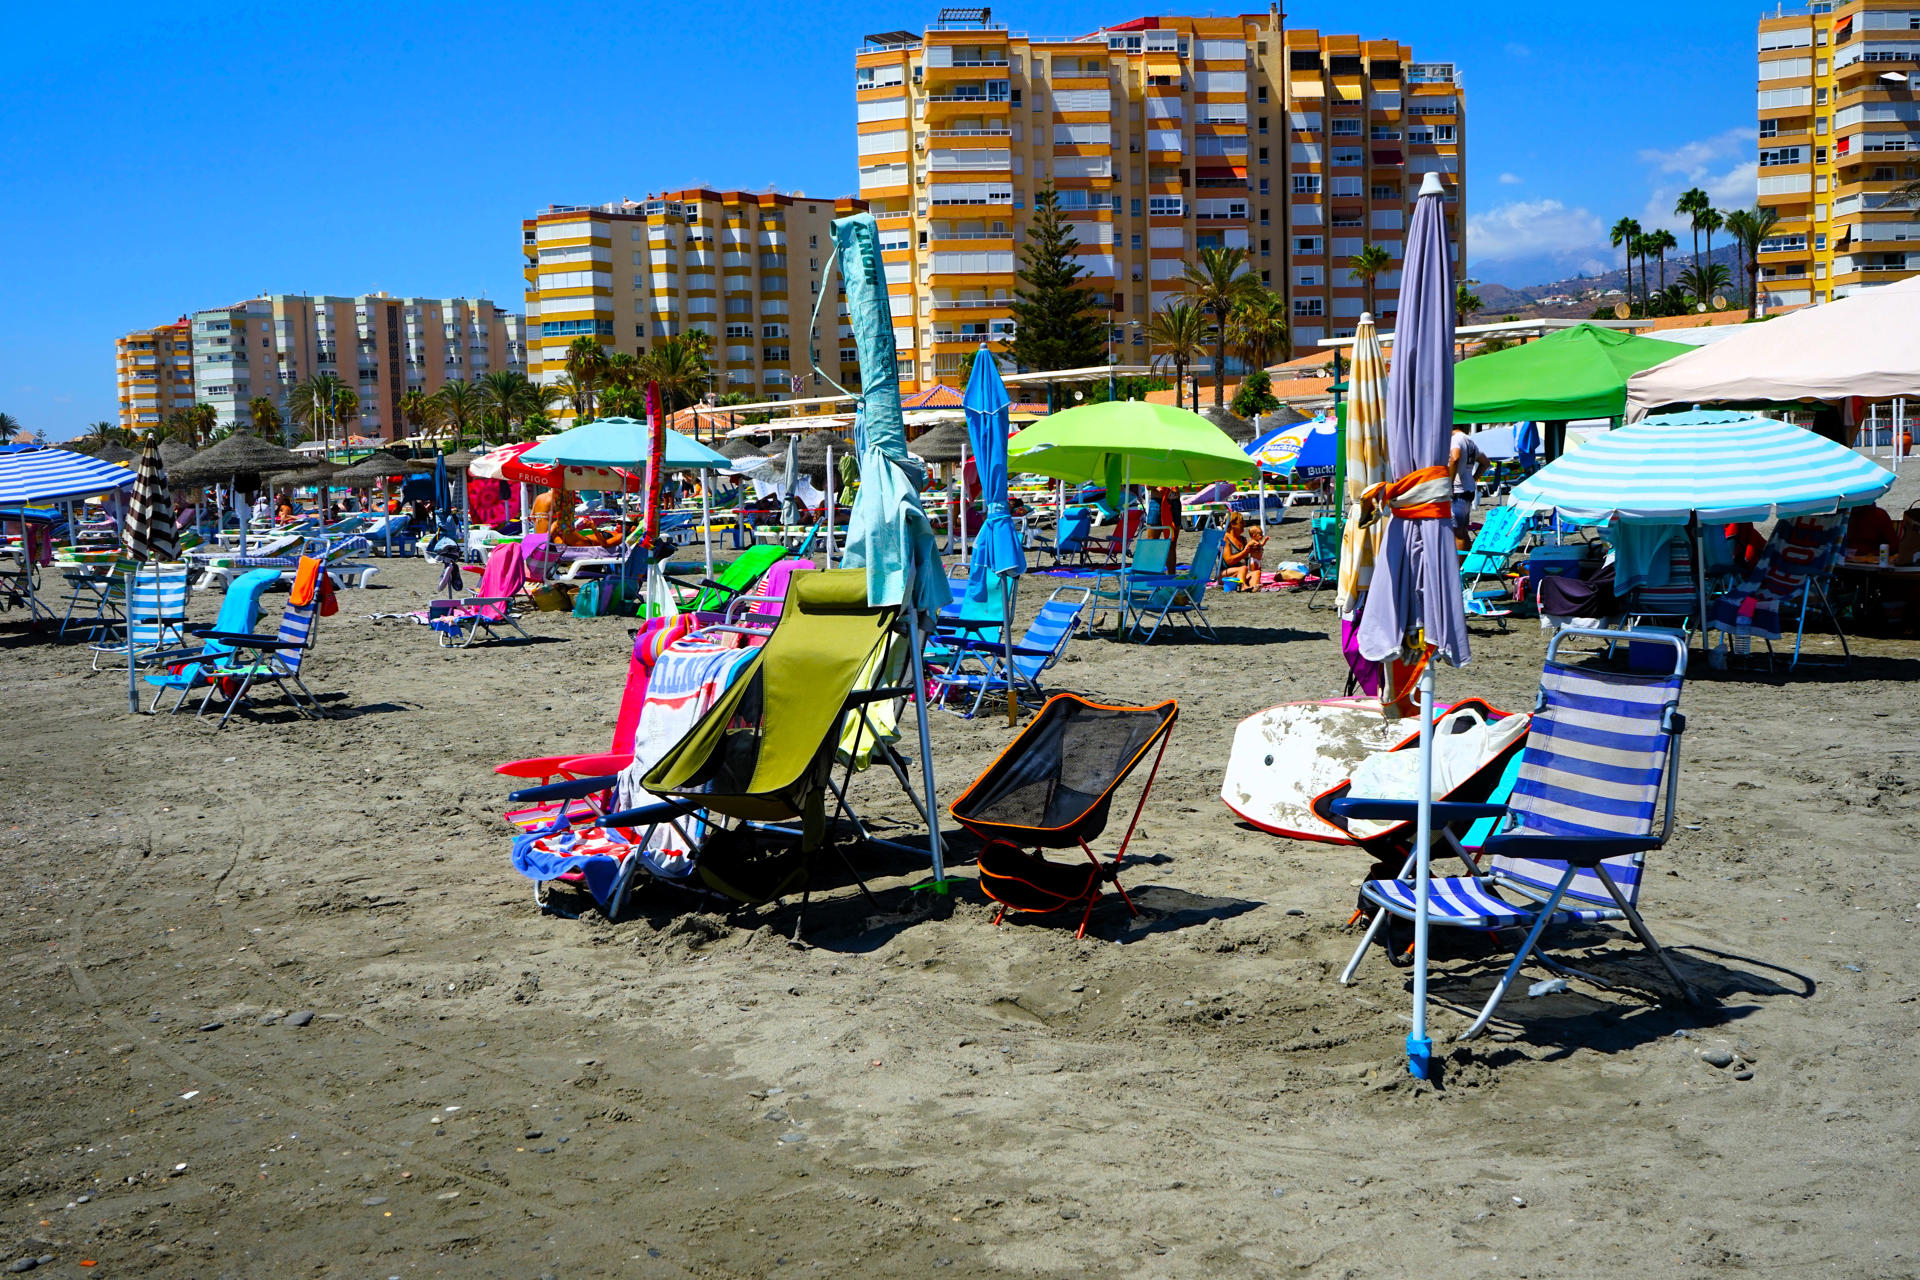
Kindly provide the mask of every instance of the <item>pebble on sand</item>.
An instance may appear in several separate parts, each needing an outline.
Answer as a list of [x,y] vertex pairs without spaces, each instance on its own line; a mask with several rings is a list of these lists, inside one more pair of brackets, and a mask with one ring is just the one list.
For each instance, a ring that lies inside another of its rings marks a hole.
[[197,1029],[201,1032],[210,1032],[219,1030],[225,1025],[219,1021],[213,1021],[208,1023],[200,1025]]
[[304,1010],[291,1013],[284,1019],[287,1025],[295,1027],[303,1027],[309,1025],[315,1016],[313,1012]]
[[1724,1068],[1730,1066],[1734,1060],[1734,1056],[1730,1051],[1723,1048],[1714,1048],[1703,1051],[1700,1056],[1703,1061],[1716,1068]]

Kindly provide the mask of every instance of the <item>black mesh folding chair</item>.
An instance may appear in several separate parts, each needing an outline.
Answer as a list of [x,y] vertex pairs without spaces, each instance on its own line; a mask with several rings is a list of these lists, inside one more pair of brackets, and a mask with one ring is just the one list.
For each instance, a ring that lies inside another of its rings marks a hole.
[[[1139,913],[1116,879],[1179,711],[1174,699],[1149,707],[1105,706],[1067,693],[1052,697],[1024,730],[949,808],[954,819],[985,842],[978,859],[980,887],[1001,906],[994,921],[1000,924],[1008,910],[1042,914],[1082,907],[1076,938],[1082,936],[1103,884],[1110,881],[1135,916]],[[1157,745],[1154,763],[1118,850],[1104,862],[1088,845],[1104,832],[1116,789]],[[1051,862],[1038,850],[1077,847],[1087,855],[1088,866]]]

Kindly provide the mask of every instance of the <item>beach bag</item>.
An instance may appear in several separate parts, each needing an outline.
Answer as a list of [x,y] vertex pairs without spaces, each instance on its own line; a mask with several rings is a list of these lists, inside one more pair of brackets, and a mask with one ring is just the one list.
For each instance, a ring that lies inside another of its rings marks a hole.
[[589,581],[577,589],[573,604],[573,616],[577,618],[589,618],[598,616],[606,611],[602,606],[602,598],[608,584],[602,581]]
[[537,610],[544,612],[557,612],[569,609],[572,604],[572,597],[565,586],[550,583],[542,585],[531,590],[530,595]]

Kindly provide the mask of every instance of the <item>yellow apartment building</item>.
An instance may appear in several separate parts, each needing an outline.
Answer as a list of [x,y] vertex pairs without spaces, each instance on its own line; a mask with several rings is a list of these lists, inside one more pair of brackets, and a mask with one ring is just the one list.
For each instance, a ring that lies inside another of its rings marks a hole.
[[1145,17],[1069,38],[1038,38],[994,22],[990,9],[945,9],[926,30],[873,33],[855,54],[859,193],[878,218],[905,385],[913,389],[955,379],[979,342],[1010,339],[1018,249],[1037,191],[1051,182],[1079,241],[1085,285],[1109,311],[1112,360],[1134,364],[1146,358],[1145,322],[1178,296],[1183,268],[1205,247],[1237,247],[1288,307],[1297,348],[1353,332],[1368,293],[1346,264],[1368,242],[1386,248],[1392,260],[1373,285],[1373,308],[1390,327],[1397,291],[1406,215],[1426,171],[1446,178],[1456,263],[1463,233],[1464,101],[1453,64],[1416,62],[1405,44],[1286,28],[1280,10],[1236,17]]
[[127,429],[145,429],[160,425],[171,413],[194,405],[194,389],[191,353],[191,324],[185,316],[175,322],[130,333],[116,340],[116,373],[119,427]]
[[590,335],[611,352],[641,353],[669,337],[700,331],[710,338],[715,394],[739,393],[756,402],[825,392],[812,373],[809,341],[818,341],[822,368],[845,378],[858,377],[838,298],[823,308],[817,332],[811,321],[832,252],[831,221],[862,207],[853,198],[812,198],[799,194],[688,189],[596,206],[555,205],[522,223],[530,376],[543,384],[560,380],[569,343]]
[[493,370],[526,370],[524,319],[485,299],[397,297],[375,293],[353,297],[314,295],[267,295],[192,315],[194,398],[214,407],[221,422],[251,425],[250,400],[265,394],[284,406],[287,389],[319,372],[334,373],[359,396],[359,421],[347,426],[348,433],[399,440],[409,433],[398,407],[406,391],[434,392],[450,380],[472,381]]
[[1920,9],[1912,0],[1850,0],[1843,4],[1817,0],[1794,13],[1780,9],[1758,23],[1758,201],[1777,210],[1780,220],[1760,252],[1760,302],[1768,308],[1816,303],[1906,278],[1920,270],[1920,211],[1894,197],[1895,189],[1920,175]]

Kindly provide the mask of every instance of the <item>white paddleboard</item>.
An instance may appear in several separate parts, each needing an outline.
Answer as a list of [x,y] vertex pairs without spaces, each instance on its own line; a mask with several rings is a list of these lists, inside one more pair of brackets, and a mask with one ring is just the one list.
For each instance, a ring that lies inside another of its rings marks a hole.
[[1359,697],[1281,704],[1250,716],[1237,727],[1220,797],[1233,813],[1262,830],[1292,838],[1342,844],[1354,843],[1344,832],[1318,818],[1311,810],[1311,800],[1350,777],[1356,767],[1370,755],[1389,749],[1419,729],[1413,719],[1383,720],[1378,699]]

